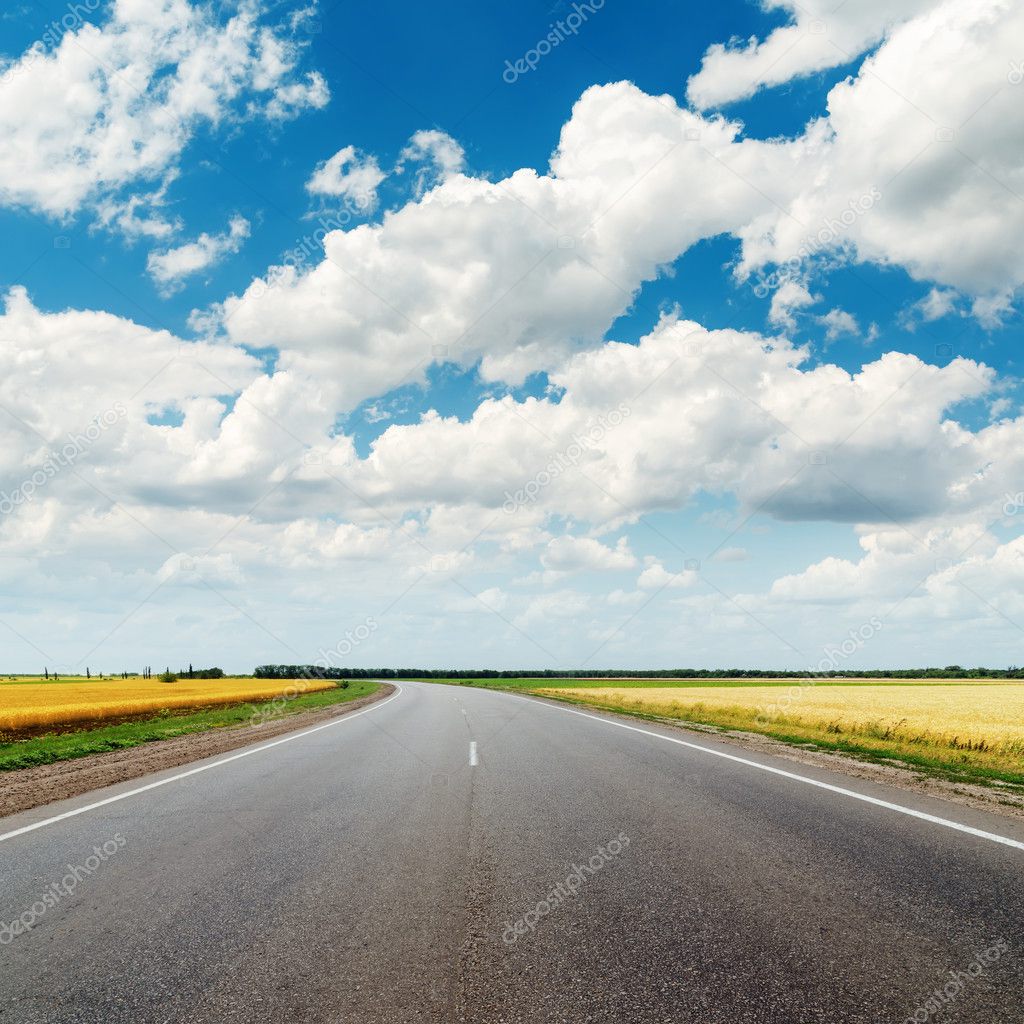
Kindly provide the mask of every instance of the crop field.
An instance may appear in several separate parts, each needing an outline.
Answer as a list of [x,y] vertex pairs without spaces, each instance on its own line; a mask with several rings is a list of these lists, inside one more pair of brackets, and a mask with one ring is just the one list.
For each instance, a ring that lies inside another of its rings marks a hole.
[[972,685],[982,687],[1012,685],[1015,681],[996,678],[895,678],[822,677],[813,678],[795,677],[756,677],[752,678],[730,677],[701,678],[679,677],[644,677],[556,678],[534,677],[468,678],[444,678],[439,676],[423,681],[482,688],[535,691],[540,689],[633,690],[669,689],[677,690],[737,688],[771,688],[786,689],[804,684],[841,687],[887,686],[932,687]]
[[172,682],[132,677],[128,679],[89,680],[78,678],[58,681],[26,680],[0,681],[0,732],[16,734],[47,727],[72,726],[76,724],[121,720],[139,715],[186,708],[200,708],[274,698],[282,694],[310,693],[334,688],[335,683],[328,680],[266,680],[246,678],[180,679]]
[[730,680],[725,686],[573,686],[538,687],[532,692],[640,715],[670,718],[716,727],[756,732],[793,742],[804,742],[879,759],[891,758],[965,777],[987,777],[1024,785],[1024,684],[1016,682],[920,682],[846,685],[832,680],[807,680],[771,685],[739,686]]

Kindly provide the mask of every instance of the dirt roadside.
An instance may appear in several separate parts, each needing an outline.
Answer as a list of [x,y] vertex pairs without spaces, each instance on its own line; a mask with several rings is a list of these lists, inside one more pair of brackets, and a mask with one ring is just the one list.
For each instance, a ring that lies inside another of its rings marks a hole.
[[142,744],[138,746],[39,766],[0,773],[0,817],[76,796],[97,789],[189,763],[316,725],[351,713],[388,696],[396,690],[392,684],[382,684],[375,693],[352,701],[309,712],[301,712],[259,725],[246,725],[209,730]]
[[[707,730],[711,734],[752,750],[786,758],[806,765],[834,770],[851,777],[882,783],[1008,817],[1024,819],[1024,796],[1017,791],[970,783],[955,782],[933,777],[897,764],[881,764],[859,760],[851,755],[806,749],[756,734]],[[691,724],[685,731],[703,731]]]

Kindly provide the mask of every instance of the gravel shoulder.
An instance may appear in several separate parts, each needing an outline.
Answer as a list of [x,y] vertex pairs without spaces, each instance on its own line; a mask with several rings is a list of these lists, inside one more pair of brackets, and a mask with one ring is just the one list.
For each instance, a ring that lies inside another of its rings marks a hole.
[[396,688],[390,684],[381,684],[378,690],[368,696],[314,711],[296,713],[263,724],[211,729],[110,752],[0,773],[0,818],[153,773],[180,766],[291,732],[300,730],[350,713],[389,696]]

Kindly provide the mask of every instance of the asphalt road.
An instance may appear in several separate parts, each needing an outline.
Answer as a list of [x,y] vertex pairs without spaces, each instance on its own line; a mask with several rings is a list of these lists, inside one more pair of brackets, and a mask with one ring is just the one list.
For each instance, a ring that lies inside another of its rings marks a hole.
[[[0,967],[0,1021],[174,1024],[189,1022],[685,1022],[979,1022],[1024,1022],[1024,850],[714,754],[723,752],[1024,843],[1024,829],[1014,821],[759,755],[705,737],[605,716],[588,717],[526,698],[474,689],[403,683],[395,697],[307,734],[197,764],[214,766],[181,778],[179,769],[0,820]],[[12,836],[11,832],[168,778],[172,781]],[[8,924],[23,915],[33,926],[20,935]]]

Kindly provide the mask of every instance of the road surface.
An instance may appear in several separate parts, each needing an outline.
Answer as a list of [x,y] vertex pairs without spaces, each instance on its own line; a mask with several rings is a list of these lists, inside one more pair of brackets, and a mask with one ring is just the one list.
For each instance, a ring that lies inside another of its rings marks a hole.
[[[0,922],[29,921],[32,929],[0,929],[0,1021],[177,1024],[197,1022],[642,1022],[771,1022],[777,1024],[926,1021],[1020,1024],[1024,1017],[1024,846],[1024,829],[1018,822],[742,750],[714,739],[499,692],[404,682],[392,698],[325,726],[191,766],[125,784],[0,820]],[[883,805],[888,802],[977,830],[977,835]],[[793,778],[793,774],[884,802],[873,803]]]

